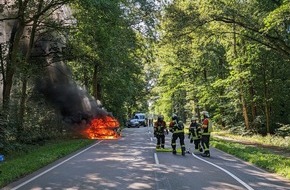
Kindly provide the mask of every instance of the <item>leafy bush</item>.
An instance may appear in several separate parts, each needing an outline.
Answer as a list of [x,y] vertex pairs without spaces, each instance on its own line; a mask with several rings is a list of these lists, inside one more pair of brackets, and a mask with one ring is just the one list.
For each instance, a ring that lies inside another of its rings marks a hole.
[[275,134],[275,135],[283,137],[288,137],[286,136],[290,137],[290,124],[285,125],[283,124],[277,124],[281,126],[280,127],[276,129]]

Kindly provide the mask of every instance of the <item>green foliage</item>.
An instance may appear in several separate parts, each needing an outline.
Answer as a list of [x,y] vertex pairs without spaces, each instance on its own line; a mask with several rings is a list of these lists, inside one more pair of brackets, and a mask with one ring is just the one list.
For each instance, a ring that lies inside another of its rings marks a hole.
[[286,137],[285,141],[287,139],[289,139],[290,135],[290,126],[289,124],[285,125],[282,124],[279,128],[277,128],[275,133],[277,136]]
[[[233,131],[244,133],[261,134],[274,133],[278,127],[278,123],[289,124],[289,105],[288,90],[289,81],[285,76],[289,75],[289,67],[285,65],[289,62],[289,20],[286,15],[289,11],[289,1],[276,2],[270,1],[266,3],[261,1],[217,1],[213,0],[187,1],[175,1],[166,6],[161,18],[160,31],[160,39],[156,53],[160,67],[154,92],[154,96],[159,97],[153,106],[157,110],[161,108],[165,115],[170,115],[175,105],[179,104],[184,109],[189,109],[190,114],[196,114],[197,108],[208,110],[217,126],[233,128]],[[183,91],[187,93],[180,99],[174,99],[172,95]],[[187,104],[194,104],[192,107]]]
[[[70,54],[75,56],[74,60],[70,62],[76,79],[80,84],[85,85],[89,92],[102,102],[106,109],[111,112],[120,119],[130,114],[134,111],[147,110],[145,73],[143,72],[144,66],[151,58],[150,48],[148,51],[148,42],[145,37],[151,36],[148,34],[140,33],[134,29],[135,25],[139,24],[136,19],[140,19],[144,20],[141,15],[147,13],[153,14],[150,10],[154,7],[152,3],[144,1],[129,2],[116,0],[112,1],[93,1],[87,0],[85,1],[77,1],[73,5],[75,18],[78,20],[76,30],[72,32],[70,43]],[[95,82],[99,85],[98,89],[99,97],[94,94]],[[136,12],[136,4],[140,5],[141,12]],[[150,22],[143,27],[150,27]],[[152,17],[145,17],[150,20]],[[95,74],[98,78],[93,78]]]

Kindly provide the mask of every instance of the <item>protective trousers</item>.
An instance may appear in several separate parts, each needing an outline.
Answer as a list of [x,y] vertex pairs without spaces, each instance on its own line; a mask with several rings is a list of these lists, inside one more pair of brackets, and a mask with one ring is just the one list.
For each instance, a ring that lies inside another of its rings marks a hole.
[[165,145],[165,135],[163,134],[161,135],[159,134],[156,135],[157,141],[156,148],[166,148],[164,147]]
[[202,135],[201,139],[201,143],[204,150],[204,154],[209,154],[210,152],[209,151],[209,147],[210,135],[206,134],[208,135]]
[[184,132],[181,132],[177,133],[173,133],[172,136],[171,144],[173,151],[174,154],[176,154],[176,141],[179,137],[181,149],[182,151],[182,155],[185,155],[185,147],[184,138],[185,140]]
[[[197,152],[197,151],[201,150],[200,141],[201,143],[201,137],[198,132],[199,131],[193,130],[192,130],[189,136],[190,140],[190,143],[194,143],[195,147],[195,152]],[[191,139],[190,137],[191,135]]]
[[199,150],[201,147],[200,148],[200,143],[201,139],[196,139],[194,140],[195,150]]

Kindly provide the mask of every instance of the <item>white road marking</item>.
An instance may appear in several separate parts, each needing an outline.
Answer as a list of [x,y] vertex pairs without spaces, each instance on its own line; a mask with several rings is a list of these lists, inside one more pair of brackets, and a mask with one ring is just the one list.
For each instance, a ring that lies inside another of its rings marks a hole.
[[156,165],[159,165],[159,161],[158,158],[157,153],[154,153],[154,157]]
[[46,170],[30,179],[26,181],[11,189],[11,190],[15,190],[18,189],[32,181],[36,179],[50,171],[65,163],[66,162],[79,155],[86,151],[102,142],[103,140],[97,142],[96,143],[80,152],[72,156],[56,165]]
[[211,165],[223,171],[229,175],[241,184],[248,190],[255,190],[247,184],[236,176],[227,170],[217,165],[206,160],[199,157],[192,153],[193,156],[198,159]]
[[[148,134],[150,137],[151,132],[148,127]],[[153,138],[151,136],[150,139],[151,143],[153,140]]]

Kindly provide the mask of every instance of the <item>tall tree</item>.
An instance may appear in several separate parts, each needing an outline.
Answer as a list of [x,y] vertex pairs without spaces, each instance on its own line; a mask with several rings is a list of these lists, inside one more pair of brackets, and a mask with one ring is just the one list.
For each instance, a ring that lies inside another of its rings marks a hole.
[[[75,59],[71,62],[77,80],[86,85],[86,88],[93,94],[95,98],[101,101],[105,107],[121,118],[125,112],[138,111],[138,109],[146,109],[146,96],[145,92],[146,86],[144,75],[144,65],[148,59],[142,57],[149,55],[148,50],[147,35],[152,37],[151,32],[140,30],[146,28],[150,28],[149,24],[142,24],[143,21],[150,20],[151,17],[146,18],[145,14],[150,13],[152,6],[149,1],[123,1],[119,0],[109,1],[77,1],[74,5],[75,18],[78,20],[76,29],[73,33],[71,42]],[[77,75],[77,73],[82,73],[82,75]]]
[[[187,59],[174,58],[174,66],[179,70],[186,71],[180,83],[185,86],[187,92],[194,91],[187,99],[192,100],[215,114],[213,119],[223,125],[239,126],[242,120],[246,129],[270,133],[277,126],[271,126],[277,121],[273,111],[279,110],[276,103],[279,99],[279,93],[274,93],[274,80],[284,80],[279,69],[284,62],[289,62],[289,22],[286,16],[289,12],[289,1],[269,1],[265,3],[261,1],[223,1],[212,0],[208,1],[173,1],[166,7],[162,23],[161,33],[162,45],[159,51],[169,51],[177,56],[181,55]],[[165,60],[163,71],[167,70],[170,64]],[[172,74],[169,70],[166,74],[161,75],[159,80],[163,81],[161,77]],[[289,68],[284,67],[283,75],[289,72]],[[277,55],[281,57],[281,61],[275,62]],[[162,59],[166,60],[165,56],[159,55],[158,60]],[[264,56],[264,52],[268,52],[267,61]],[[168,49],[166,44],[171,44],[173,48]],[[191,85],[186,85],[187,81],[191,81]],[[271,68],[270,62],[275,65]],[[249,114],[250,107],[253,112]],[[170,87],[166,85],[164,89]]]

